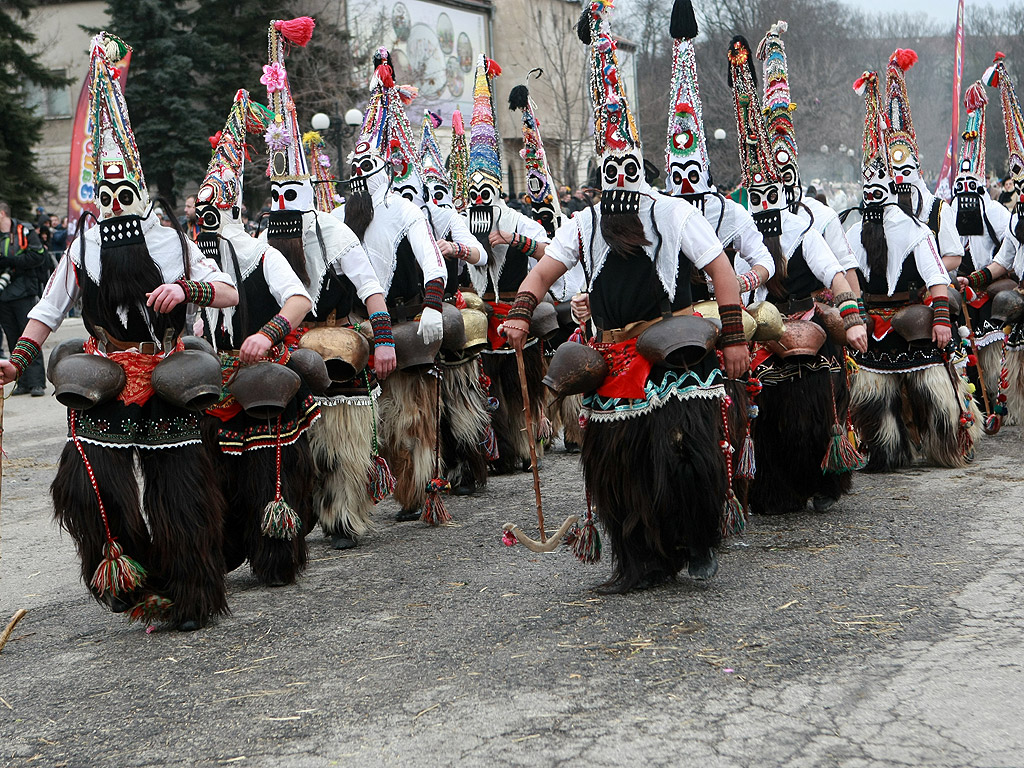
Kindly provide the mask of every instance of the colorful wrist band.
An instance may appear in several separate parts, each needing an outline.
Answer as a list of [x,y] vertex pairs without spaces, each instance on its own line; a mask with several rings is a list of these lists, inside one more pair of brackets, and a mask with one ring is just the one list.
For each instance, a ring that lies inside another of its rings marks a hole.
[[742,316],[742,307],[738,304],[719,304],[719,317],[722,323],[722,329],[720,338],[722,346],[727,346],[741,344],[746,344],[746,340],[743,327]]
[[531,238],[519,234],[515,234],[510,242],[510,246],[520,250],[525,256],[530,257],[534,256],[537,250],[537,241]]
[[761,285],[761,280],[759,275],[754,269],[748,272],[737,276],[739,283],[740,293],[746,293],[754,290]]
[[215,299],[215,290],[212,283],[179,279],[174,284],[181,286],[185,294],[186,301],[199,306],[210,306]]
[[266,322],[259,331],[269,339],[273,345],[281,343],[288,335],[291,331],[291,323],[283,316],[278,314]]
[[968,281],[971,287],[977,291],[982,291],[994,280],[990,269],[987,267],[980,270],[975,271],[968,276]]
[[933,311],[933,319],[932,326],[938,326],[951,327],[949,298],[944,297],[934,297],[931,304]]
[[389,312],[379,311],[371,314],[369,320],[372,326],[375,347],[383,346],[394,347],[395,345]]
[[520,291],[517,295],[506,317],[509,320],[525,320],[528,327],[531,322],[533,313],[539,303],[537,297],[527,291]]
[[441,307],[443,296],[445,281],[443,278],[434,278],[426,283],[424,287],[424,294],[423,307],[431,308],[441,312]]
[[856,298],[856,300],[859,312],[863,321],[867,322],[868,315],[864,301],[862,296]]
[[27,337],[23,336],[17,341],[8,361],[17,369],[19,378],[41,352],[41,348],[35,341]]

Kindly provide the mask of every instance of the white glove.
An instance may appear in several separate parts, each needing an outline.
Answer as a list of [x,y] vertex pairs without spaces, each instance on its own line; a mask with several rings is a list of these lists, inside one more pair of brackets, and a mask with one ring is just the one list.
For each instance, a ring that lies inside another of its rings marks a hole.
[[428,307],[424,307],[422,311],[418,327],[417,333],[422,339],[425,344],[429,345],[442,339],[443,333],[443,326],[442,313],[435,309]]

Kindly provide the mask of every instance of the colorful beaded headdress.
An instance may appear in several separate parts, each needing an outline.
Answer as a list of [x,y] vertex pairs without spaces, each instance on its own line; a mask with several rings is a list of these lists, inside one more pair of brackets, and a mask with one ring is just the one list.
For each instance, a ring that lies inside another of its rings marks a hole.
[[341,199],[336,192],[337,179],[331,169],[331,161],[326,151],[326,143],[320,133],[316,131],[310,131],[303,134],[302,140],[313,177],[314,204],[316,210],[329,213],[340,203]]
[[[988,86],[1000,88],[1003,119],[1008,151],[1007,167],[1019,196],[1024,190],[1024,121],[1022,117],[1020,105],[1016,97],[1013,84],[1005,65],[1005,54],[997,53],[992,64],[985,72],[983,80]],[[1018,208],[1023,205],[1019,201]]]
[[519,154],[524,161],[527,174],[527,194],[525,199],[531,205],[533,216],[549,230],[549,235],[553,235],[562,214],[549,169],[534,105],[530,96],[528,86],[524,84],[513,87],[509,97],[509,107],[511,111],[519,110],[522,114],[522,129],[524,145]]
[[470,178],[481,176],[500,191],[502,184],[501,142],[496,123],[491,83],[493,78],[501,74],[501,68],[493,61],[480,53],[476,69],[473,98],[473,110],[470,123],[469,157],[468,174]]
[[452,140],[451,149],[445,165],[451,180],[451,188],[454,206],[460,213],[464,211],[468,204],[468,174],[469,154],[461,111],[457,107],[452,116]]
[[666,148],[666,188],[673,195],[702,194],[713,191],[697,74],[695,50],[692,41],[698,32],[690,0],[675,0],[670,25],[670,34],[674,38],[670,104]]
[[771,145],[772,156],[786,190],[789,204],[795,203],[800,199],[801,191],[797,158],[798,150],[792,117],[797,105],[792,101],[788,79],[788,68],[785,46],[781,36],[788,28],[786,21],[777,21],[758,45],[757,56],[763,63],[764,86],[763,93],[765,117]]
[[[866,71],[853,83],[853,90],[865,98],[865,116],[862,145],[863,200],[869,206],[879,206],[893,200],[894,192],[891,186],[892,180],[892,169],[886,141],[888,130],[888,118],[882,106],[878,74],[874,71]],[[880,207],[877,211],[880,217],[881,211]]]
[[886,79],[886,112],[888,119],[886,139],[890,164],[893,170],[893,178],[897,186],[897,192],[904,193],[908,192],[908,185],[919,178],[920,154],[913,123],[906,84],[906,71],[914,65],[918,58],[916,52],[910,49],[897,49],[890,57],[887,68]]

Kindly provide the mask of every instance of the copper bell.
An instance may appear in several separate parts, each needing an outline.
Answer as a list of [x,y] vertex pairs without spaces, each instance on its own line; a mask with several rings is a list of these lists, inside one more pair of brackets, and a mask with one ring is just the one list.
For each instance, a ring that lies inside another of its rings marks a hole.
[[791,320],[786,322],[785,332],[780,339],[766,342],[766,346],[772,353],[781,358],[804,355],[811,356],[817,355],[826,339],[826,333],[824,329],[814,322],[801,320]]
[[299,374],[284,365],[267,361],[262,361],[254,364],[241,366],[229,382],[228,389],[248,415],[261,420],[275,418],[280,415],[299,389],[301,382]]
[[542,382],[559,398],[590,392],[599,388],[609,374],[609,368],[603,356],[595,348],[574,342],[567,342],[560,345],[554,353]]
[[756,323],[757,327],[752,337],[752,341],[763,342],[780,339],[785,330],[784,318],[776,305],[768,301],[763,301],[750,308],[750,312]]
[[845,345],[847,340],[844,322],[839,310],[829,305],[816,301],[814,305],[816,314],[821,320],[825,328],[828,337],[834,345],[841,347]]
[[689,315],[682,315],[665,318],[643,331],[637,339],[636,348],[637,352],[653,364],[677,370],[688,369],[697,364],[714,348],[719,335],[719,328],[710,319]]
[[369,360],[370,346],[365,336],[353,329],[335,326],[311,329],[302,336],[299,343],[300,348],[311,350],[319,354],[324,361],[328,374],[333,382],[343,382],[351,380],[365,368]]
[[76,410],[84,410],[109,401],[117,397],[126,385],[126,376],[122,367],[112,360],[99,355],[80,353],[71,353],[63,355],[53,366],[50,373],[50,380],[54,384],[56,399],[68,408]]
[[222,393],[222,373],[219,359],[196,348],[172,353],[158,363],[152,372],[152,385],[157,394],[164,400],[179,407],[191,410],[201,411],[213,406],[220,400]]

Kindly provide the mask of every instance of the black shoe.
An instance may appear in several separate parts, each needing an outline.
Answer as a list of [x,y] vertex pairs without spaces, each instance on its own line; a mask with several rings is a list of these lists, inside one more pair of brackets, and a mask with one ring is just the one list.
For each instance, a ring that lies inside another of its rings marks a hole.
[[579,444],[574,442],[569,441],[565,441],[564,445],[566,453],[573,454],[581,453],[580,452],[581,449]]
[[103,600],[108,606],[113,613],[124,613],[132,609],[137,601],[134,598],[135,592],[126,599],[114,595],[108,594],[103,597]]
[[458,496],[468,496],[474,494],[476,491],[476,483],[472,480],[467,480],[452,489],[452,494]]
[[30,393],[32,397],[41,397],[45,396],[46,392],[44,386],[39,386],[31,388]]
[[358,540],[354,537],[350,537],[343,533],[331,534],[331,545],[334,550],[345,550],[354,548],[358,546]]
[[690,577],[696,580],[710,580],[717,572],[719,567],[717,557],[713,549],[709,548],[702,551],[690,550],[690,556],[687,569]]
[[422,515],[422,511],[418,509],[412,510],[401,509],[395,516],[395,520],[398,522],[407,522],[419,520]]
[[829,497],[821,495],[817,495],[813,497],[812,504],[815,512],[822,513],[829,510],[838,502],[838,498]]
[[177,629],[182,632],[193,632],[203,628],[205,622],[195,619],[189,619],[181,621],[177,626]]
[[21,386],[16,386],[12,393],[12,396],[29,395],[33,392],[30,388]]

